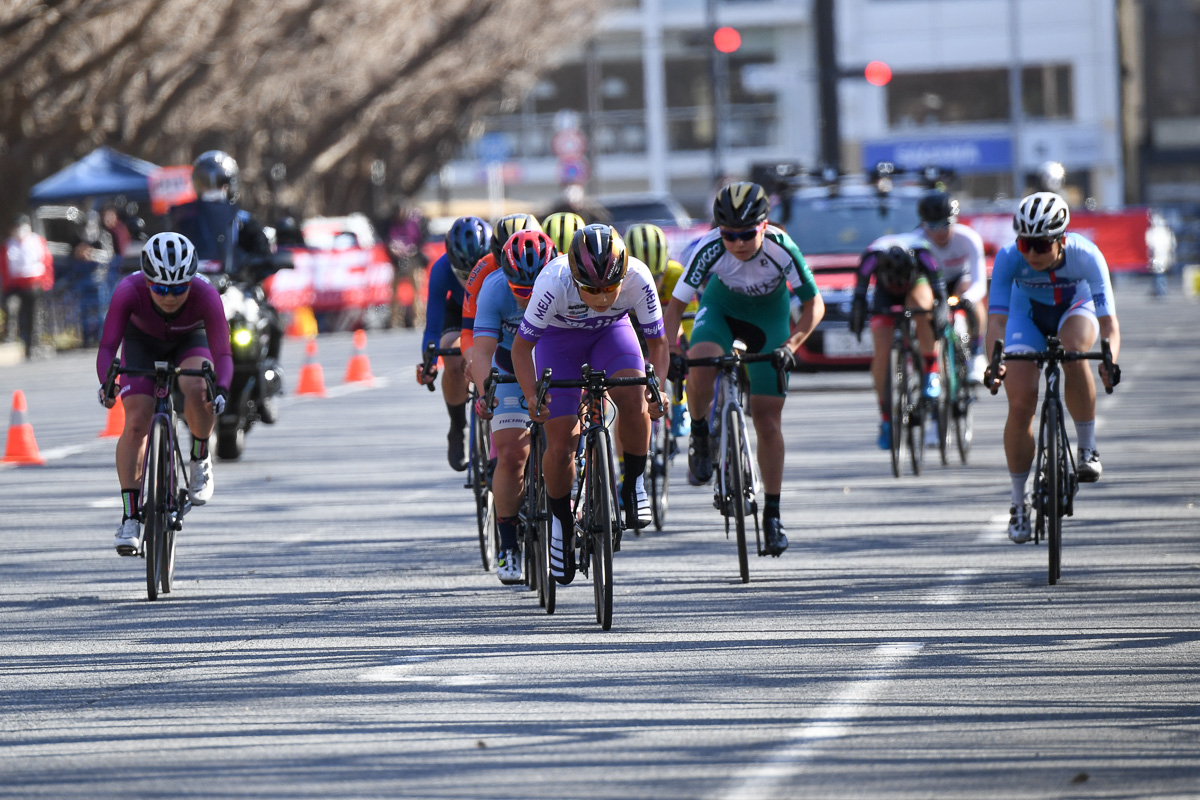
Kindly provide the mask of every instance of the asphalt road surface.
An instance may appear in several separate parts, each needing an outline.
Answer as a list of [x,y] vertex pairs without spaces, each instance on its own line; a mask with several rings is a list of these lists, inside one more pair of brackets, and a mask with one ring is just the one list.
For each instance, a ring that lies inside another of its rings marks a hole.
[[[1004,396],[980,398],[970,466],[930,464],[922,477],[892,478],[887,454],[875,449],[875,405],[866,374],[793,375],[785,416],[788,453],[782,514],[792,546],[781,559],[753,558],[746,586],[708,489],[687,486],[678,460],[666,531],[630,537],[617,557],[613,630],[598,629],[586,578],[559,590],[559,609],[547,617],[530,593],[506,587],[480,568],[470,494],[445,462],[445,406],[411,379],[419,342],[415,332],[373,332],[366,348],[378,380],[372,389],[340,383],[352,347],[349,335],[322,335],[319,354],[330,397],[287,398],[279,424],[252,430],[241,462],[217,462],[215,498],[185,518],[174,593],[148,603],[142,560],[116,556],[111,540],[120,516],[111,439],[96,439],[106,417],[95,401],[94,351],[0,370],[0,397],[22,389],[46,467],[0,468],[0,797],[841,798],[1179,798],[1200,796],[1200,391],[1199,307],[1177,297],[1157,304],[1133,281],[1119,288],[1124,383],[1097,405],[1104,479],[1083,489],[1064,529],[1062,580],[1049,587],[1045,545],[1011,545],[1006,536],[1009,484],[1000,443]],[[303,347],[289,340],[287,386],[294,387]]]

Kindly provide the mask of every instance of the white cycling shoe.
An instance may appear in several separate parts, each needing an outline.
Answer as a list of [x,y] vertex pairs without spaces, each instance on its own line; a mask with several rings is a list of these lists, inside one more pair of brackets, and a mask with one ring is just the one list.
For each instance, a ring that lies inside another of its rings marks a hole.
[[139,554],[141,549],[141,528],[139,520],[135,518],[126,518],[120,525],[114,539],[117,553],[122,556],[135,556]]
[[188,490],[191,503],[195,506],[204,505],[213,496],[215,485],[213,475],[213,469],[211,453],[203,459],[191,462],[191,472]]
[[1019,506],[1010,506],[1010,519],[1008,527],[1008,537],[1015,543],[1026,543],[1033,537],[1030,522],[1030,504],[1025,501]]
[[982,385],[984,380],[985,371],[988,365],[986,357],[981,353],[974,355],[971,359],[970,365],[967,376],[968,383],[974,385]]

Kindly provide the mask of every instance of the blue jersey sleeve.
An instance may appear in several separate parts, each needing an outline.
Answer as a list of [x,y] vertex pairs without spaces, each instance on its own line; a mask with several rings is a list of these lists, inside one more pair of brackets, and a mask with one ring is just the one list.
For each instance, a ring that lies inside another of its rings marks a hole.
[[1081,236],[1068,238],[1077,251],[1083,274],[1092,296],[1097,317],[1114,315],[1116,311],[1110,273],[1104,256],[1095,243]]
[[[503,337],[503,320],[510,291],[502,272],[496,271],[485,280],[481,287],[477,298],[476,313],[474,320],[474,336],[496,337],[498,344]],[[500,279],[494,279],[498,275]]]
[[[431,342],[436,346],[440,341],[441,335],[445,320],[445,300],[448,294],[461,304],[463,289],[453,272],[448,256],[442,255],[430,266],[426,310],[426,322],[421,347],[423,353]],[[454,296],[457,288],[457,297]]]
[[1014,278],[1017,270],[1024,261],[1017,251],[1014,243],[1001,249],[997,254],[994,261],[991,282],[989,288],[989,314],[997,314],[1008,315]]

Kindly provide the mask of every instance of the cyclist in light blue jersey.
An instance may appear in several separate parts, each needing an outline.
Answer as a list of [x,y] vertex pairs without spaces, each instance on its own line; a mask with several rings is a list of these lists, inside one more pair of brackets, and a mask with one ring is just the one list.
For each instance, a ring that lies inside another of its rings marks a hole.
[[[471,362],[475,384],[482,388],[493,365],[506,375],[513,375],[512,344],[529,302],[537,276],[558,253],[550,237],[541,231],[519,230],[501,247],[500,268],[485,278],[477,296],[473,330],[473,357]],[[491,420],[492,443],[496,449],[497,462],[492,481],[500,540],[497,562],[498,578],[507,585],[521,581],[522,558],[517,533],[517,523],[525,464],[529,454],[528,410],[519,385],[515,383],[498,384],[495,393],[496,408],[484,408],[480,399],[477,413]]]
[[[1120,334],[1110,276],[1104,256],[1094,243],[1080,235],[1066,232],[1071,217],[1066,202],[1056,194],[1041,191],[1024,198],[1013,220],[1018,240],[1000,251],[995,259],[989,296],[988,353],[1002,338],[1008,351],[1038,352],[1045,349],[1047,336],[1057,336],[1066,350],[1089,351],[1099,336],[1109,339],[1114,362],[1119,356]],[[986,374],[984,383],[991,388],[1003,377],[1009,406],[1004,436],[1005,450],[1012,483],[1009,536],[1015,543],[1029,541],[1031,534],[1025,488],[1035,453],[1033,422],[1038,399],[1039,373],[1034,361],[1002,364],[999,375]],[[1065,403],[1075,425],[1078,443],[1077,477],[1080,482],[1096,482],[1102,470],[1095,437],[1095,385],[1087,360],[1064,363]],[[1112,387],[1112,379],[1102,365],[1099,372],[1106,387]]]

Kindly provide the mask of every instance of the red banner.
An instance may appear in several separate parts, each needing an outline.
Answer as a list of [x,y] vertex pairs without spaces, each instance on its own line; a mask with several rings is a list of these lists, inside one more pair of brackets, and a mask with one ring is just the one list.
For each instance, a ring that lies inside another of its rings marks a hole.
[[263,284],[272,305],[281,311],[291,311],[306,305],[316,311],[333,311],[390,304],[394,271],[383,244],[367,248],[355,248],[333,251],[292,249],[294,268],[281,270]]
[[[1149,214],[1145,208],[1111,212],[1072,211],[1068,230],[1082,235],[1095,243],[1103,254],[1111,272],[1134,271],[1145,272],[1148,267],[1148,254],[1145,235],[1149,227]],[[983,239],[989,265],[997,251],[1015,240],[1011,214],[990,214],[964,215],[960,221],[972,227]]]

